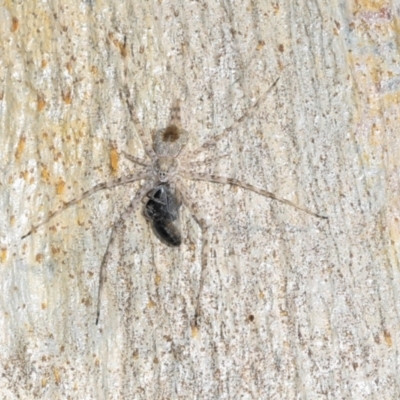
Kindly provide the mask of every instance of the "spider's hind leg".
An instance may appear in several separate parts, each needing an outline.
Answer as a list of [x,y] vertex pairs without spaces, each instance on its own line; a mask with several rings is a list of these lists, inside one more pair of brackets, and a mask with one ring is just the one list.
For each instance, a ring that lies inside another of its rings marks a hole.
[[110,237],[104,254],[100,268],[99,277],[98,297],[97,301],[96,322],[96,326],[99,320],[100,314],[101,298],[106,277],[106,266],[109,259],[110,249],[114,242],[120,230],[123,228],[125,220],[133,213],[141,202],[141,201],[151,189],[154,185],[154,182],[150,181],[142,185],[142,186],[131,201],[129,205],[118,219],[113,225],[111,231]]
[[199,286],[195,300],[195,310],[194,321],[192,327],[197,329],[199,323],[199,319],[201,314],[200,305],[200,300],[203,289],[205,279],[207,271],[206,269],[207,265],[209,250],[209,243],[208,230],[209,228],[205,219],[200,212],[196,203],[192,199],[186,187],[179,178],[176,182],[176,189],[180,194],[183,204],[185,205],[200,228],[201,230],[201,239],[202,243],[201,248],[201,270]]

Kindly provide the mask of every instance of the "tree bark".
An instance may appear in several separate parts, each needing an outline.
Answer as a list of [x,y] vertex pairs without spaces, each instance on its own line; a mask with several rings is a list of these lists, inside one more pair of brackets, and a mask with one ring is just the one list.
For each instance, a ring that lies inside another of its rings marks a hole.
[[[179,399],[391,399],[400,398],[399,344],[400,340],[399,299],[399,68],[398,11],[392,3],[336,2],[325,1],[231,2],[127,1],[123,2],[63,1],[43,2],[3,3],[1,10],[0,68],[1,216],[0,395],[10,399]],[[129,217],[111,247],[99,323],[95,325],[99,269],[113,226],[140,187],[136,183],[98,192],[70,207],[22,241],[21,237],[50,213],[95,185],[135,172],[137,167],[122,156],[122,150],[136,157],[144,157],[143,146],[127,107],[125,87],[129,90],[132,107],[149,140],[154,130],[167,126],[173,101],[181,100],[182,124],[191,136],[190,151],[215,136],[245,115],[239,126],[205,154],[214,158],[212,172],[241,180],[330,218],[326,221],[244,189],[198,181],[186,183],[199,212],[209,227],[206,238],[185,206],[181,209],[182,246],[168,249],[153,234],[140,209]],[[202,240],[210,243],[200,303],[202,313],[197,330],[192,326],[200,281]],[[263,97],[277,77],[277,86]]]

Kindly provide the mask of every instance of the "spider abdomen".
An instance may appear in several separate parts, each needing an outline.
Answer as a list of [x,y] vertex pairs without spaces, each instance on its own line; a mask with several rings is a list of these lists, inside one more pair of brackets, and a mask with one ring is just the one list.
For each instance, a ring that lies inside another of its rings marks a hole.
[[150,223],[154,234],[161,242],[169,246],[176,247],[181,244],[181,237],[179,221],[179,210],[181,203],[171,188],[169,184],[160,184],[147,194],[148,200],[144,209],[144,214],[146,218]]
[[181,242],[181,235],[180,230],[173,222],[169,221],[153,221],[152,225],[152,229],[154,234],[161,242],[167,245],[172,247],[176,247],[180,246]]

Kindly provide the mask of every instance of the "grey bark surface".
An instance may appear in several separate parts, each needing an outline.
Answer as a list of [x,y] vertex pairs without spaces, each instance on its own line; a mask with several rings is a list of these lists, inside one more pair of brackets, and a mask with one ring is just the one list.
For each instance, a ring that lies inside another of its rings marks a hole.
[[[43,2],[3,2],[0,11],[0,134],[1,161],[0,218],[0,398],[15,399],[400,399],[399,153],[399,8],[393,3],[310,1],[256,2],[134,1],[117,2],[51,1]],[[191,328],[201,271],[201,231],[186,208],[181,211],[183,243],[179,249],[167,248],[155,238],[140,209],[129,219],[111,249],[99,325],[95,325],[99,269],[112,227],[138,189],[137,184],[100,192],[71,207],[23,241],[20,237],[49,213],[96,184],[134,171],[136,167],[110,148],[110,144],[137,157],[145,154],[121,91],[128,85],[134,107],[149,139],[153,130],[166,126],[174,99],[181,99],[183,127],[191,133],[191,149],[223,131],[255,103],[279,76],[279,82],[252,116],[207,154],[213,156],[230,154],[215,162],[215,173],[242,179],[329,217],[328,222],[240,188],[201,182],[186,183],[210,227],[208,238],[210,243],[199,330]]]

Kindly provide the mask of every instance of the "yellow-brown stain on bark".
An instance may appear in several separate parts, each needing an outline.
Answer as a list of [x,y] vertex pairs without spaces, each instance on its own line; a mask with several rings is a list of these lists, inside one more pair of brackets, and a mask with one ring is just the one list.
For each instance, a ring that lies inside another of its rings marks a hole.
[[110,152],[110,165],[113,175],[115,175],[118,171],[118,166],[119,158],[118,153],[115,148],[112,148]]
[[26,142],[26,140],[25,136],[21,136],[19,141],[18,144],[17,149],[15,153],[15,157],[17,161],[19,161],[24,150]]

